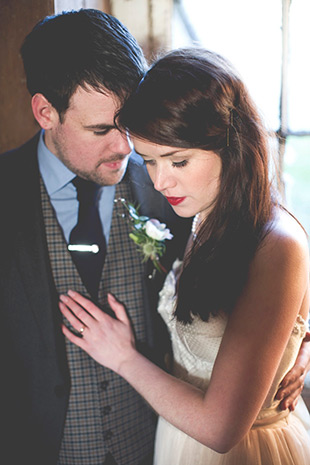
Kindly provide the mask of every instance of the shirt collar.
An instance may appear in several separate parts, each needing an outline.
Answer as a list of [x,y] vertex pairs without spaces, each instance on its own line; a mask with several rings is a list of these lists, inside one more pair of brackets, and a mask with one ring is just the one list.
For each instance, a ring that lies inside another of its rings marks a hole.
[[44,130],[42,130],[40,136],[38,146],[38,161],[40,172],[42,177],[49,196],[53,195],[60,190],[66,185],[71,182],[76,175],[65,166],[46,146],[44,140]]

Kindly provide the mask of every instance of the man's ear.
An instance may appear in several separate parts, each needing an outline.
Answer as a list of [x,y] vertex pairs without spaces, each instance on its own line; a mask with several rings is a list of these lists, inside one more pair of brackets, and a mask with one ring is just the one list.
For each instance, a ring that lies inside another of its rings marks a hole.
[[57,111],[45,97],[42,93],[38,93],[33,96],[31,101],[32,109],[35,118],[41,127],[43,129],[47,130],[53,128],[53,126],[59,122],[59,116]]

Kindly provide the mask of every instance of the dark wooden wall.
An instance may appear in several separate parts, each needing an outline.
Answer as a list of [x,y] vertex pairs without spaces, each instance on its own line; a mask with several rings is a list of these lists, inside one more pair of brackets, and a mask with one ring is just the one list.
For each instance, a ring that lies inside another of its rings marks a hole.
[[30,96],[26,88],[22,62],[19,52],[20,47],[25,36],[41,18],[54,12],[54,0],[0,0],[0,152],[10,149],[22,144],[38,130],[38,126],[33,117],[30,105]]
[[31,99],[26,87],[25,79],[22,62],[19,51],[24,38],[41,18],[65,10],[84,8],[96,8],[114,15],[125,24],[138,41],[149,59],[159,50],[169,49],[171,36],[171,21],[173,0],[125,0],[0,0],[0,153],[18,146],[22,144],[38,131],[39,127],[32,114],[30,103]]

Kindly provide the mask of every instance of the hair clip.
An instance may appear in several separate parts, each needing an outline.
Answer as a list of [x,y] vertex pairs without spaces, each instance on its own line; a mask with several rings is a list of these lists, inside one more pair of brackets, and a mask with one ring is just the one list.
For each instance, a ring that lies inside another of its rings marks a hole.
[[233,127],[233,109],[230,110],[230,115],[229,119],[230,121],[229,125],[226,129],[226,146],[229,147],[230,145],[230,127]]

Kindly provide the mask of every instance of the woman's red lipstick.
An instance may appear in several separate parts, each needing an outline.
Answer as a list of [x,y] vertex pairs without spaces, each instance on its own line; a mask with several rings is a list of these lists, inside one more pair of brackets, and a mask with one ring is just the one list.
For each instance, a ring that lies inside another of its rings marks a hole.
[[168,201],[171,205],[175,206],[181,203],[186,198],[184,197],[166,197]]

